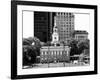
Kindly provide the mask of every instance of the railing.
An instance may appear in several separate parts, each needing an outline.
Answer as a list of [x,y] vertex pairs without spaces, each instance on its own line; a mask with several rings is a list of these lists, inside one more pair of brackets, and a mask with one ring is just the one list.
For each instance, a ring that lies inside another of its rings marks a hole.
[[82,62],[89,63],[90,59],[90,57],[85,55],[81,56],[82,55],[73,55],[75,56],[70,56],[70,60],[73,61],[77,60],[78,62]]

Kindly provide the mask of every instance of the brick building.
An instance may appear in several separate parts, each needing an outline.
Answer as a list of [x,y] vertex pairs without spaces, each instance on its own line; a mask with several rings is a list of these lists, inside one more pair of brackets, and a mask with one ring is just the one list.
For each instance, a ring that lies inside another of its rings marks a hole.
[[58,62],[69,61],[70,59],[69,54],[70,56],[70,47],[66,46],[65,47],[63,46],[55,46],[57,47],[53,46],[43,46],[40,50],[41,54],[40,55],[40,61],[41,63],[48,62]]
[[88,39],[88,32],[86,31],[76,30],[75,32],[74,30],[73,36],[74,34],[74,39],[79,40],[77,41],[84,40]]

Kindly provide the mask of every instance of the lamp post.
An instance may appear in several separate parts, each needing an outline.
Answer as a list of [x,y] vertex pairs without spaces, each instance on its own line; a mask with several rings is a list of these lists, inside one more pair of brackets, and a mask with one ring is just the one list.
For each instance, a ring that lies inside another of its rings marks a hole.
[[[65,31],[63,31],[63,38],[64,36],[63,45],[63,60],[64,62],[63,63],[65,68]],[[63,30],[65,30],[64,27]]]
[[49,56],[50,50],[49,49],[50,45],[49,47],[50,43],[48,41],[48,52],[47,57],[48,67],[49,69]]
[[65,68],[65,44],[63,40],[63,60],[64,62],[63,63]]
[[[35,66],[37,62],[37,51],[36,53],[36,59]],[[35,46],[35,42],[34,43],[33,41],[32,46]]]

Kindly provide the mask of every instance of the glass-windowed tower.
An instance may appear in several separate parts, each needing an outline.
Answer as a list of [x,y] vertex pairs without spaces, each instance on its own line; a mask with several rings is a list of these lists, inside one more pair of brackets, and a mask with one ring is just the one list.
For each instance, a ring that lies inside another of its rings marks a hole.
[[34,36],[40,39],[40,41],[45,42],[50,41],[51,36],[51,32],[52,28],[51,30],[52,26],[52,13],[48,12],[35,11],[34,14]]
[[55,16],[56,24],[58,28],[59,36],[59,41],[67,41],[68,42],[72,36],[72,34],[74,31],[74,14],[73,13],[69,13],[65,12],[67,13],[63,12],[57,12]]

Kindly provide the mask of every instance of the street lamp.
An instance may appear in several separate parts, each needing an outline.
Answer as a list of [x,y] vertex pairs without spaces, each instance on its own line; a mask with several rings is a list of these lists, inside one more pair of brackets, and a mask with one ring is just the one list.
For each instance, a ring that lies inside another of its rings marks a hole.
[[48,51],[47,56],[48,68],[49,66],[49,57],[50,49],[49,51],[50,43],[48,41]]
[[65,68],[65,44],[63,40],[63,60],[64,62],[63,63]]

